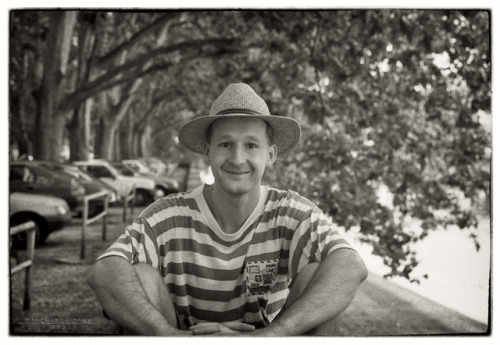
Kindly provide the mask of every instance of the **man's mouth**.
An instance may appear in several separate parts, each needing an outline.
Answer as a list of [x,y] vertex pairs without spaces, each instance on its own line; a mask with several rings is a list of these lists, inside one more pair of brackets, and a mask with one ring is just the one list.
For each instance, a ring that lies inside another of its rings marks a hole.
[[243,175],[248,173],[251,171],[239,171],[229,170],[225,170],[226,173],[234,175]]

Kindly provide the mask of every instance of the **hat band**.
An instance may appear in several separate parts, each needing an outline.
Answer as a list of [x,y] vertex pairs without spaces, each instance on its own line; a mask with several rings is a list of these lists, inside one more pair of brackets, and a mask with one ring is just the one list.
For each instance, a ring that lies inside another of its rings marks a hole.
[[237,108],[231,108],[229,109],[225,109],[215,114],[218,115],[224,115],[238,113],[246,114],[251,115],[264,115],[260,113],[252,110],[251,109]]

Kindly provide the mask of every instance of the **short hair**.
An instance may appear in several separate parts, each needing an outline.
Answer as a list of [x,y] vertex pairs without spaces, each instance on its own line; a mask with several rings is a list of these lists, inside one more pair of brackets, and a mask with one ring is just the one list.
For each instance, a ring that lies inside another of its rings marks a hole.
[[[263,120],[266,126],[266,135],[268,140],[268,144],[271,145],[274,143],[273,138],[273,129],[271,125],[267,121]],[[218,119],[209,124],[206,133],[206,140],[209,145],[210,143],[210,142],[212,134],[212,126]]]

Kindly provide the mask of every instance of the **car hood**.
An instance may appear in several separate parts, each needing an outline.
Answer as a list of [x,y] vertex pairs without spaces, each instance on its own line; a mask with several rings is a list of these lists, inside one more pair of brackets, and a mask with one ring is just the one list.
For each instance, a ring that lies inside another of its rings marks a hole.
[[85,194],[88,195],[94,194],[103,191],[107,190],[103,186],[96,182],[92,181],[81,181],[85,189]]
[[129,182],[134,183],[136,188],[141,188],[153,190],[155,187],[155,183],[152,179],[143,177],[134,177],[121,175],[121,179],[122,179]]
[[148,177],[154,180],[155,182],[164,186],[170,188],[178,189],[178,182],[174,179],[166,177],[155,176],[153,177]]
[[41,194],[23,193],[19,192],[15,192],[10,194],[9,198],[10,204],[10,213],[12,214],[21,210],[30,210],[37,209],[52,208],[58,206],[62,206],[69,209],[66,201],[60,198],[53,196]]

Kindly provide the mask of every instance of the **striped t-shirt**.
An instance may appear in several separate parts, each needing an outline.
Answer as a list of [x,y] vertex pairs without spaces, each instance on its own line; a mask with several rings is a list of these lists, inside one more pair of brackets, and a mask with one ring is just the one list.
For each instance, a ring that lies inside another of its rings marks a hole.
[[203,194],[203,185],[190,192],[170,195],[151,204],[98,259],[114,255],[123,257],[132,263],[148,263],[159,270],[171,295],[182,330],[203,321],[215,322],[238,321],[253,324],[258,328],[269,325],[284,305],[289,292],[288,288],[292,278],[301,268],[310,263],[322,261],[327,255],[339,248],[351,248],[347,241],[340,236],[336,228],[312,202],[292,191],[285,191],[261,185],[260,198],[256,208],[236,233],[228,234],[223,232],[210,211]]

